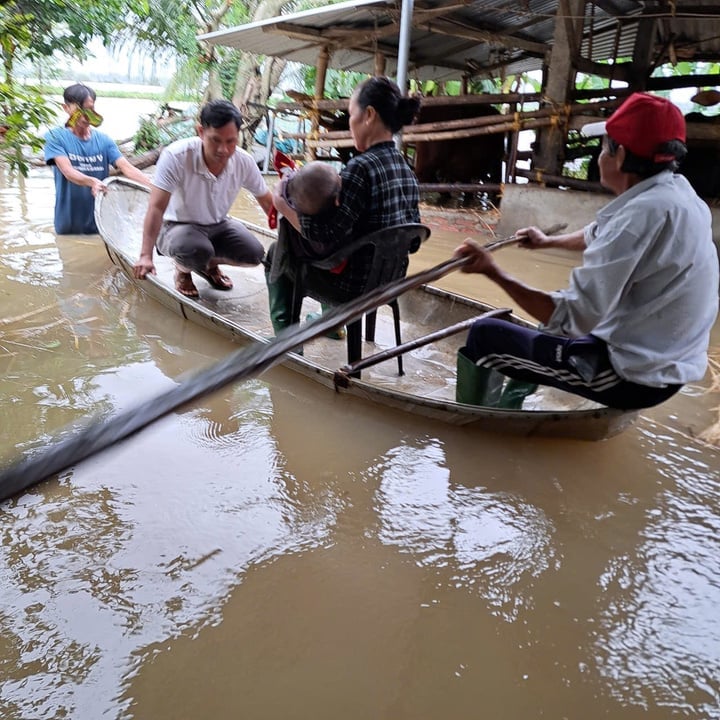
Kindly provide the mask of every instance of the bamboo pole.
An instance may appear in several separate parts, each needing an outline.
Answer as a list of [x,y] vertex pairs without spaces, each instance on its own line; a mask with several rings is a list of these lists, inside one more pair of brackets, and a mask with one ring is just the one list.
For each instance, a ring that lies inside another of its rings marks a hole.
[[531,181],[541,184],[563,185],[570,188],[598,192],[609,193],[599,182],[594,182],[558,175],[546,173],[541,170],[527,170],[520,168],[516,168],[515,175],[526,178]]
[[[543,118],[552,118],[557,115],[557,111],[552,108],[543,109],[513,113],[493,115],[485,115],[441,122],[421,123],[405,126],[403,132],[414,137],[427,134],[426,140],[439,138],[432,137],[432,133],[441,132],[448,133],[458,130],[499,125],[506,125],[512,122],[518,122],[520,130],[530,128],[528,120]],[[591,113],[597,116],[601,111],[613,109],[619,105],[621,101],[616,99],[587,103],[575,103],[570,105],[567,110],[571,116],[576,113]],[[350,131],[330,131],[323,133],[320,139],[324,141],[346,140],[350,138]],[[285,133],[287,138],[299,138],[304,136],[300,134]]]
[[[538,93],[531,93],[527,94],[519,93],[499,93],[493,94],[486,93],[469,95],[422,97],[422,106],[434,106],[438,105],[445,106],[495,104],[506,104],[536,102],[541,102],[542,96]],[[349,101],[348,97],[339,99],[324,99],[317,102],[317,108],[321,110],[347,110]],[[312,98],[308,96],[295,102],[279,102],[275,108],[280,111],[306,109],[312,106]]]
[[[503,133],[514,130],[517,126],[516,122],[508,120],[509,116],[500,116],[506,119],[504,121],[490,125],[449,132],[414,133],[414,126],[408,126],[403,135],[404,141],[408,143],[460,139],[492,134]],[[307,140],[309,144],[316,148],[349,147],[353,144],[349,133],[325,133],[317,140]],[[525,121],[521,123],[521,129],[526,130],[549,126],[554,123],[551,117]]]

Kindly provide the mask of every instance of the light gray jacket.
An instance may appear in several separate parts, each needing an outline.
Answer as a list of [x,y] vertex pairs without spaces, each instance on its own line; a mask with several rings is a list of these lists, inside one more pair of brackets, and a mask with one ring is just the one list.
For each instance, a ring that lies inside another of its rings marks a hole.
[[581,266],[573,270],[568,289],[552,293],[556,308],[545,329],[551,332],[573,337],[591,333],[608,344],[611,361],[618,375],[629,381],[656,387],[701,380],[706,370],[710,333],[718,312],[719,275],[717,250],[712,239],[710,211],[683,176],[665,171],[637,184],[611,201],[585,229],[586,248]]

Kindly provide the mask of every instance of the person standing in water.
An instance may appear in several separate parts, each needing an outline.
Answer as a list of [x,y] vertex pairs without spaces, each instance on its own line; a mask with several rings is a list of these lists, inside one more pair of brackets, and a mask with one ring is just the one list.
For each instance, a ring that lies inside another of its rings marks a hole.
[[94,202],[97,195],[108,190],[103,180],[109,176],[111,165],[129,179],[148,185],[151,179],[123,156],[116,143],[107,135],[95,129],[102,124],[103,119],[95,110],[96,93],[89,87],[79,82],[65,88],[63,95],[63,108],[69,117],[64,126],[52,129],[45,136],[44,158],[47,164],[53,167],[55,184],[54,228],[57,234],[94,234],[98,232],[94,217]]

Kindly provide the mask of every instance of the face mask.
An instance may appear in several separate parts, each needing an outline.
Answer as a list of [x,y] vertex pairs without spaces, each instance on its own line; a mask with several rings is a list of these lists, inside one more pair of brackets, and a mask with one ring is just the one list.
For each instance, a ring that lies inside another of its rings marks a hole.
[[73,128],[82,115],[86,118],[90,125],[97,127],[103,123],[103,117],[90,108],[77,108],[70,116],[66,124],[67,127]]

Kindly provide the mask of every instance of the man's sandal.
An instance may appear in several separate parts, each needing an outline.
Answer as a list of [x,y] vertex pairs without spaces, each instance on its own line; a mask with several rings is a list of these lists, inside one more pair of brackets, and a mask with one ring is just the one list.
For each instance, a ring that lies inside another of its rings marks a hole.
[[233,289],[233,284],[230,278],[219,270],[219,268],[213,268],[214,273],[212,274],[206,271],[194,271],[207,281],[214,289],[222,291],[229,291]]

